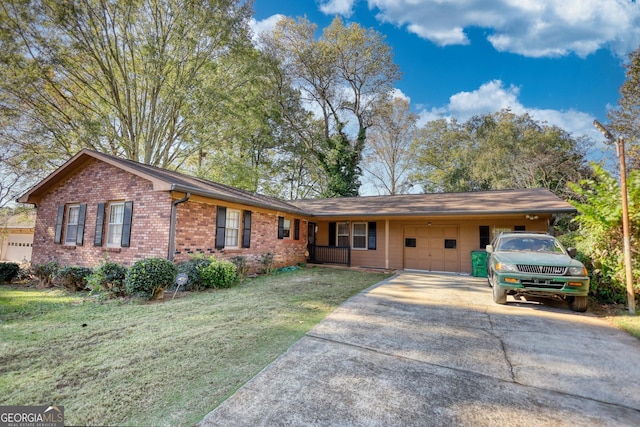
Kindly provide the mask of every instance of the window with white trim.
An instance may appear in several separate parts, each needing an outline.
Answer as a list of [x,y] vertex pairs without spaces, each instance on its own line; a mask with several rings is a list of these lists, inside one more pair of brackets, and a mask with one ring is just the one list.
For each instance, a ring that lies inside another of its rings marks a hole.
[[367,225],[366,221],[361,223],[353,223],[353,240],[352,249],[362,249],[367,250]]
[[337,246],[346,247],[350,246],[349,223],[345,222],[338,222],[337,225]]
[[285,218],[283,221],[283,238],[286,239],[291,239],[291,220]]
[[239,210],[227,209],[226,213],[225,236],[225,248],[239,248],[240,229],[241,219],[241,213]]
[[109,221],[107,227],[107,247],[121,247],[124,216],[124,202],[117,202],[109,204]]
[[80,205],[70,205],[67,209],[67,221],[65,235],[65,245],[76,245],[78,227],[80,212]]

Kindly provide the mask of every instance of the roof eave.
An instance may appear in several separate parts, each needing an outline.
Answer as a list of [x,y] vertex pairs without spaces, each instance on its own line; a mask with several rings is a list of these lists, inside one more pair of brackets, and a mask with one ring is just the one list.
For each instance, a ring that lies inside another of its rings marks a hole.
[[529,209],[523,210],[483,211],[469,211],[461,210],[438,212],[428,211],[410,212],[380,213],[360,212],[342,213],[338,212],[320,213],[315,213],[311,212],[310,215],[315,218],[332,217],[402,217],[425,216],[435,217],[442,216],[457,216],[496,215],[542,214],[547,214],[551,215],[561,213],[574,214],[578,212],[575,208],[559,208],[555,209]]
[[287,207],[277,207],[267,203],[259,202],[240,197],[237,197],[208,190],[204,190],[199,188],[173,183],[168,191],[173,191],[185,193],[189,193],[207,198],[219,200],[267,209],[274,211],[278,211],[305,216],[312,216],[307,212],[291,205]]
[[16,200],[20,203],[35,204],[39,202],[41,194],[54,185],[57,181],[70,175],[76,167],[81,165],[91,158],[99,160],[140,177],[149,181],[153,184],[153,191],[169,191],[171,187],[171,183],[135,169],[116,161],[109,156],[87,149],[83,149],[44,179],[30,189]]

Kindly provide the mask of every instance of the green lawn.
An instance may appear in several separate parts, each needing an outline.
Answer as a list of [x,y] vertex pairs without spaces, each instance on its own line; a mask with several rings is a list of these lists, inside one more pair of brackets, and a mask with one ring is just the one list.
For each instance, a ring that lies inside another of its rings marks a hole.
[[627,312],[620,311],[620,312],[614,315],[608,316],[609,320],[613,323],[619,328],[623,330],[640,339],[640,314],[636,310],[636,315],[631,315]]
[[40,290],[0,285],[0,405],[64,405],[66,425],[193,425],[277,357],[346,299],[388,276],[383,274],[308,267],[302,270],[254,279],[232,289],[182,294],[177,299],[151,303],[133,300],[115,300],[102,302],[85,294],[71,294],[58,290]]

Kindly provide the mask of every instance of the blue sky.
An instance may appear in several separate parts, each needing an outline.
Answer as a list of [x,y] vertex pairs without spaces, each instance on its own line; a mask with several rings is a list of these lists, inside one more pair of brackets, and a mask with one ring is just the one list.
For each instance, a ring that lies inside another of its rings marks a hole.
[[357,22],[364,27],[373,28],[386,36],[386,42],[393,48],[395,60],[404,75],[396,86],[402,95],[409,99],[412,110],[420,114],[421,122],[441,117],[455,117],[462,122],[476,114],[491,113],[507,107],[517,113],[528,112],[537,120],[560,126],[575,136],[586,135],[600,142],[603,137],[592,127],[593,118],[606,123],[608,109],[616,105],[619,95],[618,90],[625,77],[622,65],[628,54],[640,46],[640,4],[630,0],[255,0],[254,32],[269,31],[280,16],[298,17],[305,16],[322,30],[338,14],[347,22]]

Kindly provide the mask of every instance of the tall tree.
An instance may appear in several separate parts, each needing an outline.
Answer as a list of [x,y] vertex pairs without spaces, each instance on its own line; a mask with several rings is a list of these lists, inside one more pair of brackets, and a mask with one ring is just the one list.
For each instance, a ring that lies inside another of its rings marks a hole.
[[[248,46],[247,22],[250,16],[250,4],[237,0],[145,0],[129,1],[107,0],[6,0],[0,7],[0,88],[3,116],[19,116],[19,120],[13,120],[12,140],[3,143],[17,143],[34,152],[49,150],[49,157],[66,158],[81,148],[86,147],[163,167],[184,159],[215,138],[212,126],[218,118],[214,110],[203,110],[200,96],[221,94],[224,89],[208,86],[213,81],[204,77],[215,70],[220,60],[233,53],[236,46]],[[18,124],[26,122],[37,125],[29,131]]]
[[315,39],[316,26],[305,19],[294,20],[285,18],[279,22],[273,34],[263,39],[264,50],[279,61],[287,78],[300,92],[300,101],[318,117],[322,125],[321,134],[310,134],[307,129],[308,119],[298,122],[299,116],[284,115],[323,169],[327,185],[323,192],[323,196],[354,196],[358,194],[361,173],[360,166],[368,129],[376,112],[376,106],[387,99],[393,85],[399,78],[398,66],[394,64],[390,47],[384,43],[384,37],[371,29],[367,30],[355,23],[346,26],[338,16],[323,32],[319,40]]
[[628,152],[628,165],[630,169],[636,169],[640,168],[640,46],[637,50],[629,54],[629,61],[625,64],[626,72],[626,79],[620,88],[620,95],[617,108],[610,110],[608,116],[612,123],[615,133],[625,138],[626,142],[630,145]]
[[576,182],[591,172],[585,161],[587,142],[584,138],[576,139],[558,127],[539,123],[527,114],[519,115],[504,110],[497,113],[477,116],[462,124],[440,120],[427,125],[414,147],[417,156],[415,177],[422,181],[424,188],[442,191],[467,191],[496,189],[541,187],[549,189],[559,195],[567,195],[567,182]]
[[412,141],[416,136],[417,128],[417,115],[409,111],[409,102],[405,99],[395,97],[390,101],[379,108],[379,114],[373,118],[373,123],[369,130],[367,138],[368,143],[365,149],[365,157],[364,168],[371,178],[372,182],[381,194],[388,194],[392,195],[406,193],[412,186],[408,178],[412,157],[410,149]]

